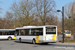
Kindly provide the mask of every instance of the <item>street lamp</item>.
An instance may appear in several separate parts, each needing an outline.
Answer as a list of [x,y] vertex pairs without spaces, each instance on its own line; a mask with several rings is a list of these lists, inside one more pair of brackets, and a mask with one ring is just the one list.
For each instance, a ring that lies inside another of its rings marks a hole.
[[57,10],[57,12],[63,12],[61,10]]
[[75,17],[73,17],[74,25],[75,28]]
[[62,12],[61,10],[57,10],[57,12],[61,12],[62,14],[62,30],[63,38],[63,42],[61,43],[64,43],[64,7],[62,7]]
[[69,18],[69,29],[70,31],[71,23],[70,21],[72,20],[70,20],[71,16],[67,17]]

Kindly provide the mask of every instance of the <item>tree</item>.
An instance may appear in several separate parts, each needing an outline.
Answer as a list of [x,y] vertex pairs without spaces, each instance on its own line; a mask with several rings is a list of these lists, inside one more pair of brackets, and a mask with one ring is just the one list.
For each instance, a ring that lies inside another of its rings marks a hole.
[[73,27],[72,30],[73,28],[73,33],[75,33],[74,29],[75,31],[75,10],[74,12],[75,8],[75,0],[72,5],[71,11],[71,15],[73,23]]
[[[65,27],[65,30],[71,30],[72,34],[74,33],[74,27],[75,29],[74,22],[74,17],[75,11],[74,13],[75,6],[74,8],[75,2],[71,3],[73,2],[69,3],[64,6],[65,8],[65,20],[64,18],[65,22],[64,21],[65,25],[64,23]],[[69,18],[70,17],[72,18]]]
[[65,10],[65,17],[69,18],[69,15],[70,17],[72,13],[71,12],[72,7],[73,3],[71,3],[73,2],[69,3],[64,6]]
[[[31,13],[32,10],[34,6],[33,2],[30,1],[29,0],[22,0],[19,4],[13,3],[12,7],[11,8],[13,11],[15,15],[15,17],[16,19],[19,19],[19,22],[20,22],[21,26],[24,26],[24,25],[30,25],[30,23],[32,19],[30,19],[32,17],[33,18],[31,15],[33,14],[33,12]],[[31,17],[30,16],[31,16]]]
[[[31,22],[34,18],[37,18],[39,22],[39,20],[41,20],[43,24],[43,26],[46,21],[46,20],[45,20],[47,16],[49,16],[48,14],[50,13],[53,12],[54,9],[55,8],[55,3],[54,0],[38,0],[38,1],[36,0],[31,1],[31,0],[22,0],[19,4],[14,3],[12,6],[12,8],[11,8],[13,10],[14,13],[16,18],[18,18],[20,20],[20,22],[22,24],[22,27],[23,25],[30,25]],[[35,15],[33,16],[33,14]],[[27,19],[29,19],[28,21]],[[30,18],[33,18],[33,19]],[[25,23],[25,22],[27,22]],[[52,15],[52,14],[51,14]],[[35,16],[35,17],[34,16]]]
[[4,19],[0,18],[0,29],[4,28],[3,27],[3,20]]
[[[2,8],[0,6],[0,13],[2,13],[2,10],[1,12]],[[0,3],[2,3],[1,1]]]
[[13,20],[13,15],[9,12],[7,11],[5,16],[7,16],[3,18],[3,21],[4,29],[13,28],[14,28],[13,25],[14,27]]
[[[53,15],[51,14],[55,8],[55,4],[54,0],[35,0],[36,11],[37,17],[41,20],[42,20],[44,26],[46,21],[47,16]],[[48,15],[49,14],[51,15]]]

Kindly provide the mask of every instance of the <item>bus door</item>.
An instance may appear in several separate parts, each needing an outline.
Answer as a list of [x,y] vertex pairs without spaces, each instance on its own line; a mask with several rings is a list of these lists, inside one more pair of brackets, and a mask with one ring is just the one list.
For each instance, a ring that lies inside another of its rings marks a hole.
[[46,27],[46,31],[45,40],[50,41],[56,41],[56,37],[57,39],[56,34],[57,30],[56,32],[56,27]]
[[39,28],[35,30],[36,36],[37,34],[36,39],[36,43],[39,43],[39,40],[42,40],[43,34],[43,28]]

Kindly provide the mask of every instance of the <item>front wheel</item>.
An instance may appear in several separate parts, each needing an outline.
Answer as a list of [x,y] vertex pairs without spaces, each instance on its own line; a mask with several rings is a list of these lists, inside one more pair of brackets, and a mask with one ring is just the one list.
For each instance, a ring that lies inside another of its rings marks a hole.
[[20,44],[21,42],[21,37],[19,40]]
[[32,43],[35,44],[37,42],[34,40],[32,40]]
[[12,40],[11,36],[10,38],[9,36],[8,40]]

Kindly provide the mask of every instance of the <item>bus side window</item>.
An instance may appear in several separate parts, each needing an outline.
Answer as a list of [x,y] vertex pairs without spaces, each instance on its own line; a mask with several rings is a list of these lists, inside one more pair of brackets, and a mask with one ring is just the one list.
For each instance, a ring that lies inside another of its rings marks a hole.
[[0,32],[0,35],[2,35],[2,32]]
[[43,32],[40,32],[40,35],[43,35]]
[[17,36],[16,32],[15,35],[16,36]]

